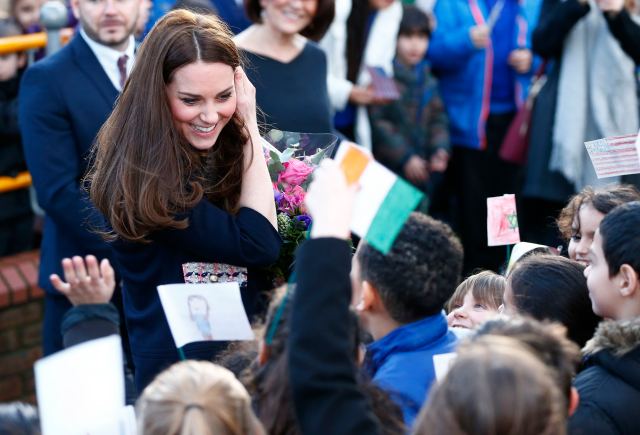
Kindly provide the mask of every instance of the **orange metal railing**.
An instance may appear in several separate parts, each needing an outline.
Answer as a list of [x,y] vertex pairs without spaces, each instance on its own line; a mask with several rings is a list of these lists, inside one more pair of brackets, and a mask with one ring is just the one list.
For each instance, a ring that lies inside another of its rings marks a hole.
[[21,173],[16,177],[0,176],[0,193],[26,188],[30,186],[32,182],[31,175],[26,171]]
[[[0,55],[16,52],[42,48],[46,46],[47,40],[47,34],[44,32],[0,38]],[[73,34],[73,29],[69,28],[61,29],[61,40],[63,44],[66,44],[70,39]]]

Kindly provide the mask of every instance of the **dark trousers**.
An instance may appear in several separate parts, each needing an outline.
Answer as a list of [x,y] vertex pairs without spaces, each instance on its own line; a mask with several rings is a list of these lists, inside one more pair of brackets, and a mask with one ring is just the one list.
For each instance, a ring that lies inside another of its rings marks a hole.
[[447,175],[447,181],[450,185],[450,192],[453,197],[449,204],[454,207],[453,224],[461,239],[464,247],[464,272],[465,276],[477,269],[488,269],[497,271],[504,265],[506,258],[506,247],[487,247],[487,215],[486,198],[515,192],[518,185],[519,167],[504,161],[498,156],[499,149],[515,113],[489,115],[486,125],[487,146],[485,150],[478,150],[454,145],[451,160]]

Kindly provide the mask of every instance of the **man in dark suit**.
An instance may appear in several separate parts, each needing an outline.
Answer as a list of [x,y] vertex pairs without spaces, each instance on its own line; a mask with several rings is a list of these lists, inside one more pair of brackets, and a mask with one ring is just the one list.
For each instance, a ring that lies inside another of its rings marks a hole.
[[134,43],[133,34],[141,0],[71,0],[73,11],[80,24],[78,32],[70,43],[59,52],[31,66],[24,75],[20,89],[19,118],[25,153],[40,206],[46,211],[46,217],[41,252],[39,284],[46,292],[43,328],[43,348],[45,356],[62,349],[61,322],[70,305],[66,298],[57,292],[49,282],[49,277],[53,272],[62,277],[61,260],[65,257],[92,254],[99,258],[109,258],[115,266],[109,246],[91,229],[100,226],[102,219],[81,187],[81,180],[87,169],[90,148],[98,131],[109,115],[133,63]]

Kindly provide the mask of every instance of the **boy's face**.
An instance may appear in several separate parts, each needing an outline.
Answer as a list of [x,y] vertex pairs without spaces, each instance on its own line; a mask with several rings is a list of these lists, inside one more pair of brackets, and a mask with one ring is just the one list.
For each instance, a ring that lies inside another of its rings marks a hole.
[[20,53],[12,53],[8,54],[0,55],[0,81],[5,81],[9,80],[13,78],[17,75],[18,70],[24,63],[23,59],[24,55]]
[[43,2],[42,0],[20,0],[15,3],[14,14],[16,20],[22,28],[26,30],[31,26],[39,23],[40,15],[40,8]]
[[399,35],[397,43],[397,55],[402,63],[410,66],[414,66],[423,60],[428,48],[429,40],[425,34],[414,33],[410,35]]
[[616,318],[616,309],[623,301],[616,283],[619,278],[618,274],[611,277],[609,274],[609,267],[603,253],[602,240],[599,230],[596,231],[588,254],[590,265],[585,269],[584,274],[587,279],[587,284],[592,305],[592,309],[596,315],[607,318]]

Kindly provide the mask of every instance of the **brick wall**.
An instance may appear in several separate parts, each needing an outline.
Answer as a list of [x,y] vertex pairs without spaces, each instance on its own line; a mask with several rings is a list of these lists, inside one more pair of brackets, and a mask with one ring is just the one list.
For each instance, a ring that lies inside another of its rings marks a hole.
[[33,371],[33,363],[41,357],[41,329],[44,304],[43,298],[44,293],[37,285],[39,251],[34,251],[0,259],[0,402],[5,402],[17,400],[35,403],[35,389]]

